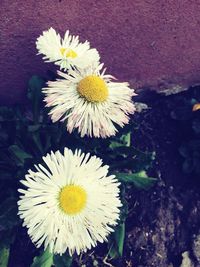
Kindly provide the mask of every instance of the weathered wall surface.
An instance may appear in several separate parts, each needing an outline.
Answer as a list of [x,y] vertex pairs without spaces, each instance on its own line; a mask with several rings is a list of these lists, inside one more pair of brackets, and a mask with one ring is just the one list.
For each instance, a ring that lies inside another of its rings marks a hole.
[[102,56],[102,60],[107,65],[110,72],[121,80],[128,80],[136,87],[149,87],[157,89],[179,83],[184,86],[200,82],[200,0],[104,0],[98,1],[84,0],[1,0],[0,33],[0,56],[1,60],[0,73],[0,102],[11,103],[23,101],[28,80],[32,74],[45,74],[46,70],[52,68],[51,64],[44,64],[40,56],[36,56],[35,39],[45,30],[52,26],[62,33],[68,28],[72,34],[80,35],[82,40],[87,39],[99,50]]

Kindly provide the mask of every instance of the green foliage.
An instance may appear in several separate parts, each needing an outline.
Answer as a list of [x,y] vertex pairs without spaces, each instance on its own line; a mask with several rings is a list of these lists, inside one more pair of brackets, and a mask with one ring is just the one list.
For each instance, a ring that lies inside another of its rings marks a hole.
[[157,180],[157,179],[152,177],[148,177],[145,171],[139,171],[141,172],[133,173],[116,173],[116,177],[120,180],[119,181],[126,183],[130,183],[134,184],[135,187],[139,189],[144,189],[146,190],[153,186]]
[[115,141],[112,141],[109,146],[111,149],[115,149],[121,147],[130,147],[131,139],[131,134],[129,131],[128,133],[123,135]]
[[46,250],[41,252],[39,256],[34,257],[33,262],[31,265],[31,267],[53,267],[51,266],[60,267],[70,267],[72,263],[72,257],[71,257],[68,255],[66,253],[61,256],[59,255],[54,255],[51,253],[50,253],[48,249]]
[[8,249],[5,245],[3,248],[0,248],[0,267],[6,267],[8,263],[9,255],[10,252],[9,247]]
[[11,145],[8,149],[8,150],[12,156],[13,155],[15,157],[14,160],[16,161],[17,165],[21,165],[23,166],[25,162],[26,159],[31,159],[33,158],[31,154],[30,156],[30,154],[26,152],[18,146],[16,145]]
[[125,236],[125,224],[126,223],[122,222],[116,228],[114,233],[113,233],[111,241],[109,247],[109,256],[113,259],[115,259],[121,257],[123,255],[123,251]]
[[55,266],[58,267],[68,267],[72,266],[72,257],[71,257],[65,253],[66,254],[61,255],[63,256],[55,255],[54,256],[53,261]]
[[11,229],[19,223],[19,221],[17,215],[17,199],[13,197],[8,197],[0,203],[0,225],[1,229],[3,229],[7,230]]
[[131,184],[135,186],[138,189],[148,190],[149,189],[154,185],[157,180],[157,179],[152,177],[148,177],[147,173],[144,170],[136,173],[115,173],[115,174],[118,179],[123,185],[121,189],[121,197],[123,204],[121,211],[121,214],[120,221],[114,232],[111,236],[108,246],[109,250],[108,254],[111,258],[112,259],[116,259],[122,256],[123,254],[123,250],[125,238],[125,224],[126,218],[128,215],[128,204],[126,200],[122,197],[125,195],[125,185],[127,184]]
[[[10,224],[7,229],[7,225],[5,224],[3,229],[0,228],[0,267],[4,267],[8,266],[8,264],[10,253],[10,246],[13,242],[15,238],[16,233],[14,228],[11,229]],[[4,222],[7,223],[6,219]],[[16,218],[16,213],[15,216]],[[6,228],[6,232],[5,230]],[[13,221],[14,223],[14,220]],[[1,222],[2,224],[2,221]]]
[[30,98],[32,105],[33,115],[33,119],[36,124],[39,120],[39,112],[41,108],[42,104],[42,99],[41,88],[44,87],[45,83],[45,81],[41,78],[37,76],[32,76],[32,77],[29,82],[28,94],[27,96],[29,100]]
[[[33,168],[34,164],[40,163],[42,157],[51,151],[62,150],[67,147],[73,150],[79,148],[86,152],[89,152],[102,158],[104,163],[109,165],[111,173],[115,172],[125,189],[127,183],[131,184],[139,189],[148,189],[155,182],[154,178],[148,177],[146,173],[151,166],[155,157],[155,153],[142,152],[132,146],[131,142],[133,133],[136,126],[132,123],[125,127],[114,137],[108,138],[104,140],[95,138],[81,138],[76,132],[69,134],[66,130],[64,123],[52,123],[47,115],[48,111],[44,106],[42,102],[43,97],[40,89],[45,85],[45,80],[37,76],[33,76],[29,83],[28,97],[30,104],[26,106],[4,107],[0,107],[0,188],[1,192],[0,197],[0,235],[2,242],[0,253],[0,259],[6,267],[6,262],[9,256],[9,247],[12,242],[15,235],[13,234],[19,226],[20,221],[17,215],[17,201],[19,197],[17,191],[19,187],[19,180],[23,179],[28,169]],[[128,207],[124,205],[122,210],[121,219],[117,227],[115,232],[110,239],[109,255],[113,258],[122,256],[125,233],[125,221],[127,214]],[[43,251],[39,256],[35,257],[31,267],[48,267],[53,266],[60,267],[64,266],[69,267],[72,263],[72,258],[67,255],[59,256],[53,256],[47,251]],[[122,202],[125,203],[123,196],[125,192],[122,196]]]
[[[131,135],[130,131],[126,132],[126,127],[121,131],[125,133],[123,135],[114,137],[110,139],[109,149],[107,150],[109,154],[109,157],[114,159],[115,160],[108,165],[110,165],[112,170],[114,171],[118,170],[120,171],[125,169],[129,170],[133,172],[139,172],[145,170],[147,170],[152,167],[152,164],[155,158],[155,153],[145,152],[143,152],[137,149],[132,145],[131,144]],[[134,127],[133,130],[134,132]]]
[[53,254],[52,254],[47,250],[43,251],[42,251],[40,255],[34,258],[33,263],[32,262],[31,267],[51,267],[53,264]]

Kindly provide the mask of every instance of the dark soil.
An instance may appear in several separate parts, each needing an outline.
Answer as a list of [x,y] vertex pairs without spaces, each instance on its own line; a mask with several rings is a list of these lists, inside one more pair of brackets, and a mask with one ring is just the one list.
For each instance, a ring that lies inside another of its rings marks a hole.
[[[150,191],[140,191],[131,187],[127,189],[127,199],[130,206],[129,215],[126,221],[126,237],[123,258],[118,260],[105,259],[105,245],[99,246],[94,254],[85,255],[81,260],[75,260],[72,266],[99,266],[142,267],[177,267],[181,266],[182,260],[182,253],[188,250],[189,256],[195,267],[200,266],[199,256],[200,252],[199,250],[200,242],[195,241],[198,237],[200,225],[200,179],[184,174],[182,170],[182,159],[178,151],[178,149],[183,139],[184,134],[183,130],[177,122],[171,118],[169,102],[173,102],[177,95],[166,97],[149,93],[149,97],[144,99],[150,108],[142,113],[138,114],[135,119],[140,126],[139,130],[133,136],[132,145],[144,151],[156,151],[156,160],[150,175],[159,178],[157,183]],[[24,244],[23,237],[20,243],[19,238],[26,235],[26,231],[22,230],[17,240],[18,248],[17,256],[13,250],[13,256],[10,261],[9,267],[26,267],[30,265],[30,260],[33,256],[31,253],[33,246],[30,241]],[[186,91],[185,97],[191,93]],[[27,252],[27,257],[24,259],[25,252]],[[26,236],[24,240],[29,240]],[[189,267],[189,265],[183,267]]]
[[[178,151],[179,147],[183,141],[184,137],[184,129],[181,128],[179,123],[171,118],[171,104],[177,96],[175,95],[167,97],[155,95],[150,95],[150,99],[147,101],[150,109],[137,117],[140,124],[140,131],[138,131],[132,141],[133,145],[143,150],[156,151],[156,160],[153,171],[155,176],[159,178],[157,185],[148,192],[143,192],[131,191],[130,196],[129,203],[133,203],[130,214],[126,222],[127,228],[126,244],[125,249],[126,259],[123,263],[123,266],[143,267],[148,267],[152,266],[159,267],[177,267],[181,265],[182,261],[182,253],[188,251],[190,257],[196,266],[200,266],[194,243],[195,238],[199,234],[200,222],[200,179],[184,174],[182,170],[182,159]],[[189,97],[190,92],[182,93],[185,97]]]

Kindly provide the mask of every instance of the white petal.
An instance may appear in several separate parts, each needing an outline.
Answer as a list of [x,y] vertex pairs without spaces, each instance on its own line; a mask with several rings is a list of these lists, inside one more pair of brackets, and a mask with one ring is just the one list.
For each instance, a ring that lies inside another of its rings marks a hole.
[[[42,158],[50,171],[49,173],[46,167],[42,167],[42,163],[36,166],[37,172],[30,171],[21,182],[28,188],[18,190],[21,195],[18,203],[19,211],[19,215],[24,222],[23,225],[28,228],[28,234],[37,247],[44,245],[45,248],[49,247],[50,251],[54,253],[63,254],[67,249],[71,255],[76,251],[78,254],[97,245],[97,242],[102,242],[107,241],[107,236],[113,231],[112,227],[116,225],[119,218],[119,209],[122,205],[119,198],[119,184],[114,175],[108,176],[108,165],[102,165],[102,160],[94,156],[91,157],[89,153],[85,155],[81,150],[76,150],[74,154],[71,150],[65,148],[63,156],[59,151],[49,154]],[[86,207],[75,215],[68,215],[61,210],[58,198],[61,188],[70,184],[80,186],[86,191],[87,197]]]

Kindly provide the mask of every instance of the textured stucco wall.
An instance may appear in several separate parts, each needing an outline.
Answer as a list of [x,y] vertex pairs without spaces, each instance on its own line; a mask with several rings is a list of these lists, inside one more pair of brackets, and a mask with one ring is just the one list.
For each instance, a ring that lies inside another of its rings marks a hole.
[[35,41],[42,31],[47,29],[51,26],[62,33],[69,28],[71,33],[80,35],[82,40],[87,39],[100,51],[102,58],[111,73],[122,80],[127,80],[137,87],[146,87],[159,88],[179,83],[186,85],[200,82],[200,0],[100,0],[96,1],[86,0],[1,0],[0,14],[0,55],[1,59],[0,74],[0,102],[13,103],[23,101],[28,80],[32,74],[45,74],[46,70],[54,65],[43,63],[40,56],[36,56]]

